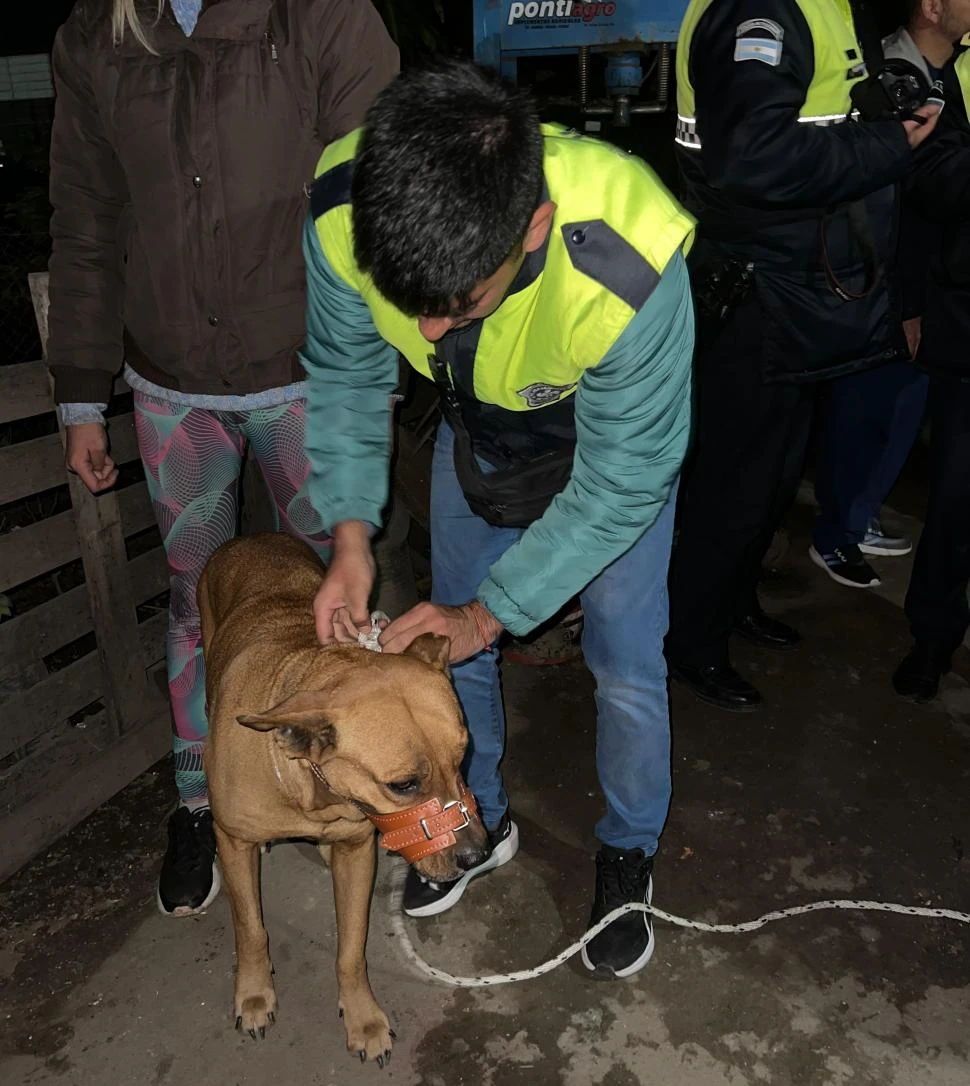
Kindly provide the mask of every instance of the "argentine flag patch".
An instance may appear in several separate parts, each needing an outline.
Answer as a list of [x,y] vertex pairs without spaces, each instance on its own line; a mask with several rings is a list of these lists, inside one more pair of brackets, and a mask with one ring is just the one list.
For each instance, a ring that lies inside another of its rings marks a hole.
[[770,66],[779,66],[782,56],[783,46],[781,41],[765,38],[737,38],[734,56],[735,62],[754,60],[764,63]]
[[783,50],[784,28],[774,20],[763,18],[755,18],[744,21],[737,27],[734,60],[738,62],[756,60],[771,66],[779,66]]

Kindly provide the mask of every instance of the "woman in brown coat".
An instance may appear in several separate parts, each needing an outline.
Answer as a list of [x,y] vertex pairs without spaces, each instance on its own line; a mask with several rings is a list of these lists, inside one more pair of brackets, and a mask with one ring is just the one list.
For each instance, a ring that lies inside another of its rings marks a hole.
[[52,252],[49,360],[67,433],[68,464],[95,494],[116,480],[103,415],[116,373],[123,368],[134,397],[138,443],[170,568],[171,592],[168,661],[179,804],[169,823],[169,844],[159,880],[158,905],[166,914],[185,915],[206,907],[220,890],[202,756],[207,728],[196,584],[209,555],[236,532],[239,471],[247,446],[261,466],[283,529],[306,540],[325,556],[330,543],[307,496],[308,463],[303,452],[303,375],[297,352],[304,338],[305,274],[300,245],[307,186],[324,145],[358,126],[374,96],[397,73],[398,53],[368,0],[80,0],[56,39],[53,58],[57,97],[51,152]]

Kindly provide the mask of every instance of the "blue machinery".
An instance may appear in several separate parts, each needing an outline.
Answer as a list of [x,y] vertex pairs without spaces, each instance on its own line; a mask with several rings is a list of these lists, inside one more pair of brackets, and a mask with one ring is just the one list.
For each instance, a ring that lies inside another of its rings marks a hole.
[[[659,113],[666,111],[672,80],[672,53],[688,0],[487,0],[474,0],[474,43],[475,59],[515,82],[519,58],[575,54],[577,61],[578,96],[576,104],[585,118],[608,117],[615,126],[629,126],[632,115]],[[590,55],[601,52],[606,57],[605,100],[590,97]],[[654,71],[653,99],[643,100],[640,93]]]

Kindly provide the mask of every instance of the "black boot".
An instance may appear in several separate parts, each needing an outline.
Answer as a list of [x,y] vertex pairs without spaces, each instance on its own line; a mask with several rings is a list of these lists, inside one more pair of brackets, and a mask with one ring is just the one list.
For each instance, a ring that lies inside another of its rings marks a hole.
[[924,643],[917,642],[896,669],[892,680],[894,688],[899,695],[919,703],[925,703],[936,697],[940,679],[952,669],[951,654],[934,646]]
[[762,697],[759,691],[728,665],[695,666],[670,661],[670,675],[688,687],[695,696],[708,704],[733,712],[753,712],[762,704]]
[[737,620],[734,625],[734,632],[759,647],[777,650],[788,650],[796,647],[801,641],[801,634],[791,626],[760,611],[754,611]]

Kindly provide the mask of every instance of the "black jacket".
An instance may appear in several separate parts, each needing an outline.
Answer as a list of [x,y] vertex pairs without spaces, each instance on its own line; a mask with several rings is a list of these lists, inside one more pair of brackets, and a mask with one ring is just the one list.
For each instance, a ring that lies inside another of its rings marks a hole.
[[[896,183],[907,171],[912,157],[902,125],[894,120],[867,124],[850,121],[822,126],[797,121],[814,74],[814,49],[809,27],[796,0],[721,0],[710,6],[694,31],[688,61],[696,99],[696,130],[702,149],[677,147],[686,205],[699,220],[699,243],[694,260],[700,282],[705,265],[715,264],[726,256],[755,264],[756,311],[763,330],[761,363],[767,380],[814,380],[847,372],[896,356],[903,347],[897,314],[889,296],[898,207]],[[739,25],[755,19],[771,19],[784,30],[779,64],[734,60]],[[863,297],[844,300],[837,289]]]
[[[943,83],[946,104],[935,132],[918,151],[909,196],[918,202],[924,214],[940,223],[939,243],[931,258],[918,361],[929,369],[970,379],[970,122],[954,59],[944,70]],[[970,57],[964,57],[960,67],[965,71],[964,80],[970,84]]]

